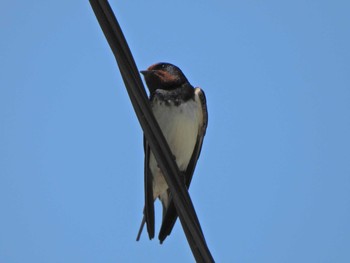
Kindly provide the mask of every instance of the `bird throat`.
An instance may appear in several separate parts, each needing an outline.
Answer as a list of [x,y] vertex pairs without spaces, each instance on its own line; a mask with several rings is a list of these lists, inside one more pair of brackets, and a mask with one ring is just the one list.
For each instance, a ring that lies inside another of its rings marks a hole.
[[177,106],[184,102],[185,102],[191,99],[194,99],[194,88],[188,83],[186,83],[176,88],[169,90],[160,89],[156,89],[151,95],[151,102],[155,99],[159,101],[160,103],[164,103],[166,105],[173,105]]

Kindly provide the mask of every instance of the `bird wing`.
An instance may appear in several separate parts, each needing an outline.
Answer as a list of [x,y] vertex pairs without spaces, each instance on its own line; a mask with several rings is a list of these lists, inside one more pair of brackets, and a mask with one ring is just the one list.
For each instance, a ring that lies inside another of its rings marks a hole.
[[144,149],[145,153],[144,168],[144,183],[145,201],[144,214],[138,234],[136,240],[138,241],[142,232],[145,223],[147,223],[147,228],[148,234],[150,239],[154,238],[155,232],[154,206],[153,189],[153,177],[151,171],[149,167],[150,151],[150,147],[144,136]]
[[[208,114],[207,110],[206,99],[204,91],[199,88],[195,88],[195,93],[198,97],[201,105],[202,118],[203,120],[202,124],[199,128],[197,139],[191,158],[184,175],[185,177],[185,184],[187,188],[189,188],[198,159],[200,155],[204,137],[208,123]],[[171,232],[178,216],[176,210],[172,197],[169,202],[168,209],[164,215],[161,228],[158,237],[161,244]]]

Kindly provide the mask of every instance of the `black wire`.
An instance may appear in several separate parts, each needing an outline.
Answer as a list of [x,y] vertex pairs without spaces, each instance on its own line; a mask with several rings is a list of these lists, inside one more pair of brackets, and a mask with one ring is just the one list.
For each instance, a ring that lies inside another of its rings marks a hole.
[[134,60],[121,29],[107,0],[89,0],[99,23],[112,50],[115,57],[128,93],[138,119],[153,153],[163,173],[173,197],[176,208],[187,239],[193,254],[197,262],[215,262],[206,244],[205,239],[202,233],[198,219],[190,197],[186,188],[182,182],[179,170],[173,158],[168,145],[151,110],[144,87]]

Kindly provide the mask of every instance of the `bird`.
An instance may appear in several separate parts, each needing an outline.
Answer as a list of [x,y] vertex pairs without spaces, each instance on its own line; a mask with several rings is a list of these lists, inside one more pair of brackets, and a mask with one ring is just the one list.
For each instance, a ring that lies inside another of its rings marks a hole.
[[[206,99],[204,91],[198,87],[194,88],[189,82],[180,68],[172,64],[164,62],[159,62],[148,67],[147,70],[139,71],[143,75],[150,94],[149,99],[152,111],[167,142],[180,171],[180,175],[187,189],[189,188],[196,165],[201,152],[202,146],[208,123],[208,115]],[[144,150],[145,154],[144,165],[145,201],[144,214],[136,240],[139,241],[143,228],[146,222],[148,235],[150,240],[154,238],[155,232],[155,226],[154,203],[157,198],[161,201],[163,210],[162,217],[162,224],[160,229],[158,238],[161,244],[171,232],[178,216],[176,210],[169,187],[144,136]]]

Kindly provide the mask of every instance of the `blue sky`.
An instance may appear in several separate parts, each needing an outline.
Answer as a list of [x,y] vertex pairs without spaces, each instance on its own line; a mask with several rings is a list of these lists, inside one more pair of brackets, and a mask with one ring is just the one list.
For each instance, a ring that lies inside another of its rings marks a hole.
[[[179,65],[193,85],[203,87],[208,100],[209,126],[190,192],[209,246],[216,262],[350,262],[350,32],[349,1],[163,1],[110,1],[123,29],[139,69],[143,69],[160,60]],[[128,98],[113,56],[87,1],[14,1],[0,3],[0,196],[0,262],[165,262],[194,262],[179,222],[163,245],[156,240],[150,241],[143,235],[140,242],[135,241],[143,210],[143,158],[142,133]],[[160,226],[161,206],[157,203],[156,231]]]

